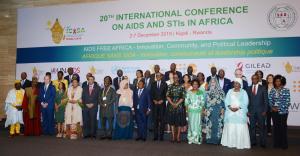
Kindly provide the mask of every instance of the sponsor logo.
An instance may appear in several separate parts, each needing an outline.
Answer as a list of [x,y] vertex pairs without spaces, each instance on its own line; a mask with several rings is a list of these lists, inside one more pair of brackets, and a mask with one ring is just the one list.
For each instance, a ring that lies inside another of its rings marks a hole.
[[286,62],[285,64],[284,62],[284,67],[286,72],[289,74],[295,72],[300,72],[300,66],[296,66],[291,64],[290,62]]
[[238,62],[236,65],[236,68],[242,70],[242,71],[251,72],[255,72],[256,70],[260,70],[264,71],[271,68],[271,64],[267,62],[251,63]]
[[37,77],[39,79],[42,74],[43,76],[43,72],[45,71],[40,70],[36,67],[34,66],[32,69],[32,76]]
[[48,28],[51,32],[52,37],[52,41],[56,44],[60,44],[63,40],[68,41],[81,40],[86,31],[86,30],[84,27],[68,25],[66,26],[62,26],[58,18],[57,18],[52,26],[52,22],[49,20],[47,23]]
[[292,91],[296,93],[299,92],[300,94],[300,80],[298,81],[293,81]]
[[91,75],[102,74],[103,74],[103,70],[95,68],[96,67],[93,66],[89,67],[89,72],[93,74]]
[[268,22],[271,27],[276,30],[281,31],[285,31],[293,27],[295,24],[297,20],[297,13],[295,9],[289,5],[285,4],[279,4],[275,6],[271,8],[271,9],[268,13]]

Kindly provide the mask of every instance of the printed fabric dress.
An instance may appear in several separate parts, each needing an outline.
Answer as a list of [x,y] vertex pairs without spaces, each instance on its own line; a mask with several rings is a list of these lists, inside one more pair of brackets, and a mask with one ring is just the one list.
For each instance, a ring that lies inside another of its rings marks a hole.
[[[179,106],[175,108],[170,104],[168,102],[167,108],[167,112],[166,119],[167,123],[171,125],[172,126],[178,126],[182,127],[186,125],[186,118],[185,113],[184,102],[182,102],[182,103],[178,105]],[[185,92],[184,88],[180,85],[170,84],[172,85],[169,85],[167,93],[167,97],[171,98],[173,102],[174,101],[178,101],[180,99],[184,99],[184,92]]]
[[202,142],[202,110],[205,104],[205,92],[201,90],[199,90],[196,92],[188,91],[186,95],[185,102],[186,108],[187,106],[188,116],[188,136],[187,136],[189,145],[190,144],[201,144]]

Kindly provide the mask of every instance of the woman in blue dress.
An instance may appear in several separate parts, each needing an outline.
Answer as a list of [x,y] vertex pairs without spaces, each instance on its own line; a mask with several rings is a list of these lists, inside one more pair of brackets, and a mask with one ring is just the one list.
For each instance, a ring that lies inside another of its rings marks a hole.
[[205,111],[206,137],[206,142],[209,144],[220,144],[223,128],[223,123],[225,106],[224,104],[225,94],[215,78],[212,78],[209,83],[208,87],[208,91],[206,93],[206,102]]

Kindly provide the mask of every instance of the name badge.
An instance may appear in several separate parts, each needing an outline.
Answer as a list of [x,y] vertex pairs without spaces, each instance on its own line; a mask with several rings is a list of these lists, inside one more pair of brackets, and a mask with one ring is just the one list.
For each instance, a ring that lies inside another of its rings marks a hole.
[[139,105],[137,105],[137,109],[139,109]]
[[103,101],[104,101],[108,98],[105,97],[103,97]]

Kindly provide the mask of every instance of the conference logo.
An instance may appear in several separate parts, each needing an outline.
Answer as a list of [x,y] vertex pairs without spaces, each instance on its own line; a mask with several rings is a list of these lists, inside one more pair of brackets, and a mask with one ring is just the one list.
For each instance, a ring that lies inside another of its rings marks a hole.
[[98,69],[93,66],[89,67],[89,72],[93,75],[99,74],[103,74],[103,70],[102,69]]
[[38,69],[38,68],[34,66],[32,69],[32,76],[37,77],[39,80],[40,75],[44,74],[43,73],[43,71]]
[[85,27],[69,25],[63,26],[57,17],[53,25],[50,19],[47,23],[48,28],[51,32],[52,41],[56,44],[60,44],[63,40],[66,41],[71,41],[82,40],[83,37],[86,32],[86,28]]
[[[61,71],[65,74],[68,74],[67,69],[68,71],[68,67],[53,67],[52,69],[51,67],[51,71],[50,69],[51,73],[55,74],[59,71]],[[80,67],[73,67],[73,70],[74,74],[79,74],[80,72]]]
[[293,27],[295,24],[297,20],[297,13],[295,9],[289,5],[285,4],[278,4],[271,8],[271,9],[268,13],[268,22],[271,27],[276,30],[281,31],[285,31]]
[[293,73],[294,72],[300,72],[300,66],[296,66],[291,64],[290,62],[286,62],[285,64],[284,62],[284,67],[286,72],[289,74]]
[[289,107],[289,111],[292,112],[299,112],[300,103],[298,102],[292,102],[290,106]]

